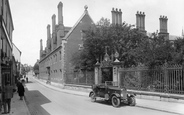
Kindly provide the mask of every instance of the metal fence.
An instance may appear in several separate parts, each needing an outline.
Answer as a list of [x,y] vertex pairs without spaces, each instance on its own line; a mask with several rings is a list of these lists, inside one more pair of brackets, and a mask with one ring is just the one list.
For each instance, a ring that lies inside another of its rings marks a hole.
[[171,65],[165,64],[165,65],[158,67],[156,67],[152,69],[148,69],[147,67],[143,66],[134,67],[130,68],[124,68],[120,69],[119,73],[120,75],[120,85],[126,86],[129,89],[140,90],[158,92],[169,93],[180,94],[184,94],[184,71],[182,65]]
[[94,80],[95,82],[94,77],[94,71],[80,70],[82,71],[72,72],[67,72],[66,75],[65,82],[66,84],[70,84],[85,85],[90,85],[94,84]]

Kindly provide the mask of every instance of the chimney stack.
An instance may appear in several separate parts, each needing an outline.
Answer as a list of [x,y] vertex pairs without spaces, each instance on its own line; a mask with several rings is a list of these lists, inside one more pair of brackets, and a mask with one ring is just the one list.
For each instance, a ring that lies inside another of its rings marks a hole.
[[118,11],[117,7],[115,10],[113,7],[111,12],[112,14],[112,24],[122,24],[122,13],[120,8],[119,11]]
[[40,39],[40,51],[43,51],[43,48],[42,39]]
[[115,24],[115,11],[113,7],[111,12],[112,14],[112,24]]
[[58,24],[63,24],[63,3],[61,1],[58,5]]
[[50,29],[50,25],[48,23],[47,28],[47,47],[49,53],[51,50],[51,38]]
[[137,11],[136,18],[136,28],[145,33],[146,35],[145,26],[145,14],[146,13],[142,12]]
[[165,36],[166,39],[169,39],[169,34],[167,30],[167,23],[168,19],[167,16],[160,16],[159,20],[160,22],[160,30],[159,35],[164,36]]
[[48,23],[47,28],[47,39],[50,39],[51,38],[50,33],[50,25]]
[[118,9],[116,7],[115,16],[115,23],[118,24],[119,16]]
[[57,15],[53,14],[52,19],[52,33],[56,32],[55,31],[56,20],[56,16]]
[[118,24],[122,24],[122,13],[120,8],[119,10],[119,20]]
[[42,39],[40,39],[40,60],[42,57],[43,47],[42,43]]
[[167,20],[168,20],[167,16],[160,16],[159,21],[160,19],[160,33],[167,33]]

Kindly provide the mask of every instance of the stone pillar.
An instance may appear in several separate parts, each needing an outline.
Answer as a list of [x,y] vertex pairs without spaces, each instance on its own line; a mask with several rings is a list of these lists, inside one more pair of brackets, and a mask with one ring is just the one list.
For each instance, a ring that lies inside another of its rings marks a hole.
[[117,83],[118,87],[120,84],[120,79],[119,74],[119,70],[121,63],[122,62],[115,62],[115,61],[111,64],[113,64],[113,82]]
[[97,62],[95,65],[95,84],[99,84],[100,82],[100,67],[99,69],[100,64]]

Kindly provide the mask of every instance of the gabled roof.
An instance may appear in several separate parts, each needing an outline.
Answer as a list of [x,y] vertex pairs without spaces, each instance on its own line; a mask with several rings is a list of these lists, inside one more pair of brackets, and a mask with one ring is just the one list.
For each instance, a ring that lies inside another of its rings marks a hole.
[[73,31],[78,25],[85,16],[86,15],[88,15],[89,17],[92,21],[93,24],[94,22],[90,16],[88,13],[87,7],[88,8],[87,6],[83,7],[85,8],[85,10],[83,14],[75,24],[66,35],[64,38],[66,41],[67,39]]

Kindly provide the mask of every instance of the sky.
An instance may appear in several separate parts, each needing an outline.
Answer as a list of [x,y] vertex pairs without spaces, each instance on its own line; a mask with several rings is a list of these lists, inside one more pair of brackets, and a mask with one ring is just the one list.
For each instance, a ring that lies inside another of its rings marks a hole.
[[89,14],[92,19],[95,23],[99,21],[102,17],[107,18],[111,20],[111,14],[112,8],[116,8],[121,9],[122,13],[122,21],[131,24],[136,24],[136,17],[135,15],[137,11],[145,12],[145,29],[149,32],[156,32],[156,30],[159,30],[159,19],[160,15],[168,16],[168,31],[170,35],[182,36],[182,27],[184,30],[184,0],[13,0],[9,0],[10,7],[13,20],[14,27],[13,36],[13,42],[19,49],[22,53],[21,58],[21,63],[30,65],[34,66],[34,65],[39,58],[40,44],[40,39],[44,40],[43,41],[43,47],[47,46],[46,45],[47,35],[47,26],[48,24],[52,25],[52,21],[51,18],[54,13],[56,16],[56,23],[57,25],[58,11],[57,6],[60,1],[63,3],[63,22],[65,26],[73,27],[74,25],[82,15],[84,12],[84,6],[87,5]]

